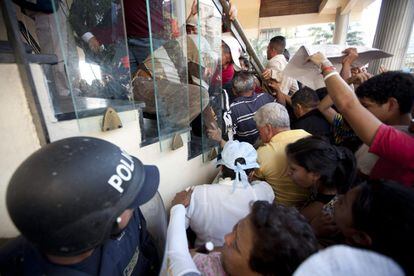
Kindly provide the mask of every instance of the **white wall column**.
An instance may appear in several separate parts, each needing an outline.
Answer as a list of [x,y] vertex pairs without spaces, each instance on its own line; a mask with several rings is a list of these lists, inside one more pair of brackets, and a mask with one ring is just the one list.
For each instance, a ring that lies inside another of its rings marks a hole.
[[349,12],[345,14],[342,14],[342,8],[338,7],[336,11],[335,24],[335,29],[333,39],[333,43],[336,44],[345,44],[349,23]]
[[369,67],[369,71],[372,73],[377,73],[380,65],[384,65],[388,70],[400,70],[402,67],[404,59],[407,49],[414,21],[414,0],[382,0],[382,3],[375,36],[373,44],[373,47],[381,49],[394,55],[393,57],[372,62]]

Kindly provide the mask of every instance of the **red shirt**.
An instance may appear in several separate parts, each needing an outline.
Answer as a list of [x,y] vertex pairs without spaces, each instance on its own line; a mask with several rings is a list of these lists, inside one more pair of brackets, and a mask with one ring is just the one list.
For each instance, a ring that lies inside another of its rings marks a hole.
[[[124,8],[125,21],[127,36],[137,38],[149,38],[149,33],[146,2],[145,0],[123,0]],[[164,23],[163,11],[164,7],[161,0],[150,0],[149,3],[150,3],[151,23],[152,33],[155,38],[164,38]]]
[[220,84],[223,85],[227,83],[232,81],[235,72],[233,64],[229,64],[226,69],[221,68],[221,78],[219,75],[220,70],[216,70],[212,78],[212,85],[216,85]]
[[378,179],[382,178],[397,181],[406,186],[412,187],[414,183],[414,138],[392,127],[383,124],[379,128],[370,147],[370,152],[379,156],[379,158],[370,174],[370,178],[374,179]]

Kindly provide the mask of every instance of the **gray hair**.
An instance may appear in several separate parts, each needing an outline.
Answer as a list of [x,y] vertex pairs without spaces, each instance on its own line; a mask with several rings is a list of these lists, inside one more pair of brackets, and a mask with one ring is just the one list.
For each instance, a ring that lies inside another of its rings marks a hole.
[[269,103],[264,105],[260,108],[259,108],[254,116],[255,121],[257,126],[263,126],[267,124],[271,125],[274,128],[290,128],[290,121],[288,113],[285,107],[278,103],[272,102],[274,103]]
[[255,79],[253,75],[253,74],[246,72],[240,72],[236,74],[235,75],[232,82],[233,91],[237,94],[239,94],[245,92],[253,91],[255,87]]

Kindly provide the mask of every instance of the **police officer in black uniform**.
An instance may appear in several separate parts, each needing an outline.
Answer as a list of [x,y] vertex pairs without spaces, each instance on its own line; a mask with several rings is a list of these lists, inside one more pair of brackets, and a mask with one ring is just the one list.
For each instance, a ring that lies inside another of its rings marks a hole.
[[144,165],[136,158],[129,155],[113,144],[103,140],[89,137],[73,137],[52,143],[35,152],[21,164],[11,178],[7,191],[6,202],[10,217],[22,235],[2,248],[0,254],[0,275],[157,275],[159,270],[159,256],[147,230],[145,220],[138,207],[151,199],[157,191],[159,183],[159,172],[157,167]]

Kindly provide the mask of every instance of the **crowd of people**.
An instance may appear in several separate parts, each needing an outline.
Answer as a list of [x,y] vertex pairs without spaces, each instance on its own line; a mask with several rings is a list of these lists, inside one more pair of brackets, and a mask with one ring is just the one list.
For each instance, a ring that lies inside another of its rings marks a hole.
[[[160,272],[169,275],[408,275],[414,274],[413,254],[414,240],[414,144],[413,131],[414,75],[391,70],[374,75],[352,66],[359,55],[355,48],[344,49],[341,72],[320,52],[311,55],[307,61],[319,69],[326,86],[315,91],[283,73],[290,59],[284,36],[276,36],[269,41],[267,52],[268,65],[261,75],[255,75],[232,37],[223,36],[220,77],[216,72],[188,72],[190,77],[201,78],[209,74],[210,85],[219,80],[229,93],[230,105],[225,114],[228,129],[223,131],[219,120],[210,118],[207,124],[209,138],[220,143],[222,150],[216,163],[220,170],[216,183],[193,186],[176,194],[171,206],[164,260],[160,256],[139,207],[153,198],[158,188],[160,175],[156,166],[148,166],[109,142],[91,137],[72,137],[49,144],[31,155],[17,168],[10,181],[6,197],[9,214],[22,236],[0,249],[0,275],[156,275]],[[143,91],[146,86],[142,78],[151,78],[157,67],[150,67],[141,52],[133,51],[130,58],[138,59],[136,89]],[[193,93],[205,94],[205,105],[190,113],[191,121],[209,107],[209,91],[198,90]],[[172,76],[168,70],[163,72],[170,85],[180,83],[180,72]],[[190,16],[187,26],[188,39],[197,32],[197,25]],[[164,44],[152,53],[156,59],[159,52],[168,52],[168,47],[180,47],[179,44]],[[192,55],[189,47],[188,67],[201,63],[197,55]],[[170,63],[176,68],[173,57],[157,62],[161,68]],[[136,37],[130,37],[128,43],[131,48],[140,46]],[[85,32],[89,47],[94,48],[93,34]],[[137,33],[142,39],[149,33]],[[199,107],[201,99],[192,103]],[[124,1],[124,5],[131,5],[132,1]],[[128,16],[136,16],[129,11]]]
[[[239,72],[234,75],[232,90],[234,98],[229,111],[233,121],[234,140],[227,141],[218,128],[209,131],[210,137],[220,142],[223,147],[220,163],[222,173],[217,183],[180,192],[174,199],[168,239],[174,239],[177,232],[184,232],[186,227],[196,231],[195,251],[190,251],[186,261],[192,263],[190,271],[204,275],[310,275],[327,275],[337,268],[340,275],[363,275],[368,272],[378,275],[411,275],[414,271],[410,249],[414,243],[409,231],[414,227],[412,208],[414,200],[414,140],[410,131],[414,99],[414,75],[397,71],[383,72],[375,76],[347,65],[359,58],[355,48],[344,49],[343,65],[340,73],[320,51],[307,60],[319,68],[327,87],[316,91],[299,84],[300,90],[285,89],[287,83],[297,82],[283,74],[283,64],[287,63],[283,47],[274,47],[276,41],[285,41],[279,36],[269,42],[268,53],[276,48],[278,58],[286,60],[272,67],[275,57],[268,54],[269,66],[263,73],[263,78],[273,90],[273,99],[256,90],[251,72]],[[269,198],[260,198],[256,191],[259,183],[273,188],[273,204],[269,203]],[[182,262],[173,242],[165,251],[170,262]],[[218,249],[208,254],[197,252],[201,242],[211,241]],[[220,244],[215,235],[222,230],[228,233]],[[257,158],[251,160],[252,156],[247,150],[248,145],[257,152]],[[181,216],[186,219],[179,228],[173,222]],[[173,266],[174,276],[187,266]],[[192,227],[192,223],[203,219],[203,227]],[[264,217],[257,219],[258,207]],[[194,209],[198,209],[197,217],[193,218]],[[246,249],[251,254],[243,257]],[[247,192],[251,197],[240,196]],[[319,273],[316,265],[321,266]]]

